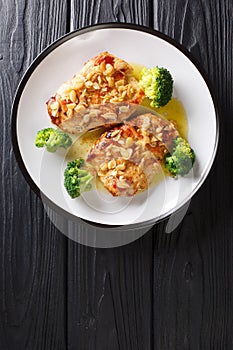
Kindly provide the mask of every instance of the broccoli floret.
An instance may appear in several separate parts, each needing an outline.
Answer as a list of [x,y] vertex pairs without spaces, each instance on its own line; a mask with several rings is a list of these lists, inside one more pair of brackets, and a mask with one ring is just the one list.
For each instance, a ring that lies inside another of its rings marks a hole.
[[49,139],[46,144],[46,148],[48,152],[54,152],[59,148],[61,147],[66,149],[71,146],[72,142],[72,140],[68,134],[60,130],[54,130],[54,133],[52,133]]
[[173,79],[169,71],[165,68],[157,66],[153,68],[143,68],[141,74],[141,78],[139,81],[140,86],[142,87],[145,93],[146,97],[152,100],[150,104],[152,108],[153,107],[159,108],[166,105],[171,99],[173,91]]
[[38,131],[36,137],[35,145],[40,148],[44,147],[52,134],[53,134],[55,130],[52,128],[45,128],[45,129]]
[[176,176],[179,175],[183,176],[189,173],[189,172],[193,166],[195,159],[195,154],[193,150],[187,141],[180,137],[179,137],[174,140],[174,145],[172,154],[168,154],[165,161],[165,166],[166,168],[172,176]]
[[59,148],[61,147],[66,149],[71,146],[72,142],[72,140],[68,134],[60,130],[55,129],[51,128],[45,128],[45,129],[38,131],[35,143],[36,147],[46,147],[46,150],[53,153]]
[[68,162],[68,163],[64,173],[64,185],[67,191],[71,198],[74,198],[79,197],[82,192],[90,191],[89,190],[93,187],[92,186],[90,182],[92,181],[93,177],[87,170],[80,168],[84,165],[84,160],[82,159],[78,159]]

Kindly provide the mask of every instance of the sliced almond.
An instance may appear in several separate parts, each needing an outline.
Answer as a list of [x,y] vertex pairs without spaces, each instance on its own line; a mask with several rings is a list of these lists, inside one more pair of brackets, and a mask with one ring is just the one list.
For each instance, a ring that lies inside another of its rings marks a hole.
[[117,135],[118,133],[119,135],[120,130],[115,130],[111,133],[111,137],[113,137]]
[[108,169],[108,164],[105,162],[100,165],[100,169],[103,171],[107,171]]
[[120,106],[119,109],[120,113],[127,113],[129,110],[129,106]]
[[117,183],[117,187],[119,188],[126,189],[130,187],[130,186],[126,181],[122,180],[118,180]]
[[128,137],[126,140],[126,146],[128,147],[132,145],[133,143],[133,138],[132,137]]
[[89,88],[93,86],[93,82],[88,80],[85,84],[86,87]]
[[74,86],[75,89],[80,89],[84,86],[84,82],[82,80],[78,80],[76,81],[75,81],[73,86]]
[[112,65],[108,63],[107,62],[105,72],[103,72],[107,75],[111,75],[111,73],[112,73],[114,69]]
[[101,88],[100,87],[98,83],[96,81],[95,83],[94,81],[93,88],[97,90]]
[[116,170],[120,171],[121,170],[125,170],[125,164],[124,163],[120,163],[122,164],[118,164],[116,167]]
[[117,70],[119,70],[126,69],[128,65],[126,62],[120,59],[116,59],[114,64],[114,68]]
[[52,109],[51,114],[53,117],[58,117],[57,112],[57,110],[53,110]]
[[103,117],[104,118],[110,120],[114,120],[118,117],[117,116],[116,114],[111,112],[108,112],[102,115]]
[[90,115],[89,114],[85,114],[87,115],[84,115],[83,119],[84,123],[88,123],[90,119]]
[[72,90],[69,95],[70,100],[74,103],[77,101],[77,96],[75,90]]
[[57,110],[59,107],[59,103],[56,101],[54,101],[54,102],[50,104],[50,108],[53,110]]
[[122,157],[125,159],[129,159],[131,156],[133,152],[134,151],[130,148],[127,149],[121,148],[120,152],[121,152]]
[[124,79],[122,79],[117,81],[116,80],[115,85],[117,87],[124,86],[125,82]]
[[113,87],[114,86],[114,82],[115,82],[113,77],[111,77],[107,76],[106,79],[108,83],[109,87]]
[[67,104],[67,108],[73,110],[76,106],[76,104],[74,103],[69,103],[71,104]]
[[112,159],[112,160],[108,162],[108,169],[112,169],[116,167],[116,163],[115,159]]

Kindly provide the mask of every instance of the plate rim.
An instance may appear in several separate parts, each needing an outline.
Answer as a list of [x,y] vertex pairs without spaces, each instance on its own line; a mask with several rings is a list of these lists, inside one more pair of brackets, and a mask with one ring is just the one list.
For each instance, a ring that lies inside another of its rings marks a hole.
[[[217,155],[220,133],[220,128],[219,107],[215,93],[208,77],[204,70],[200,65],[200,64],[185,47],[174,39],[160,31],[143,25],[138,24],[114,22],[107,22],[105,23],[90,25],[80,28],[65,34],[60,37],[43,49],[41,53],[35,57],[35,58],[26,70],[19,83],[12,103],[11,116],[11,139],[14,153],[20,169],[26,181],[37,196],[41,199],[46,200],[50,207],[70,219],[80,219],[93,225],[100,225],[104,227],[115,227],[126,226],[131,228],[136,227],[138,228],[146,225],[150,226],[166,219],[180,210],[188,201],[192,199],[202,186],[207,179],[212,168]],[[206,85],[210,94],[212,100],[215,113],[216,133],[213,153],[210,161],[202,180],[199,183],[191,192],[189,196],[182,202],[181,202],[177,208],[173,209],[159,217],[136,224],[116,225],[103,224],[87,220],[69,212],[50,200],[41,190],[36,184],[29,173],[23,160],[19,147],[17,131],[17,120],[19,103],[23,92],[27,82],[39,64],[55,49],[67,41],[77,36],[97,30],[106,29],[115,29],[113,28],[127,29],[146,33],[159,38],[165,41],[173,46],[183,53],[193,64],[200,74]]]

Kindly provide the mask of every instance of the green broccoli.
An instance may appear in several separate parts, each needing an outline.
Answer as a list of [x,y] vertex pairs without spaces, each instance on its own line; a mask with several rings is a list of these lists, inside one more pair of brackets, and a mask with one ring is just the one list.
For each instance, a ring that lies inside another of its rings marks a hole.
[[79,197],[82,192],[90,191],[89,190],[93,187],[92,186],[90,182],[92,181],[93,177],[87,170],[80,168],[84,165],[84,160],[82,159],[78,159],[68,162],[68,163],[64,173],[64,185],[67,191],[71,198],[74,198]]
[[179,137],[174,140],[174,145],[172,153],[167,155],[165,161],[165,166],[166,168],[172,176],[176,176],[179,175],[183,176],[189,173],[189,172],[193,166],[195,159],[195,154],[193,150],[187,141],[180,137]]
[[72,140],[70,136],[66,133],[60,130],[51,128],[46,128],[37,132],[36,138],[35,145],[40,148],[42,147],[46,147],[46,151],[54,153],[59,147],[61,147],[66,149],[71,146],[72,142]]
[[139,81],[140,86],[142,87],[145,93],[146,97],[152,100],[150,104],[152,108],[153,107],[159,108],[166,105],[171,99],[173,91],[173,79],[169,71],[165,68],[157,66],[153,68],[143,68],[141,74],[141,78]]

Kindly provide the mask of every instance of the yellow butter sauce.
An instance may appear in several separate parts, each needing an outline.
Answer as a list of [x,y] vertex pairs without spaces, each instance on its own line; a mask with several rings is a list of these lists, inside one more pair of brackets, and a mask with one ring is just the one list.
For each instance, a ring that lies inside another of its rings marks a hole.
[[[178,129],[180,134],[183,138],[187,138],[188,130],[188,126],[186,113],[184,107],[182,103],[179,99],[175,98],[172,98],[167,105],[163,106],[165,107],[155,108],[150,106],[150,102],[151,102],[149,98],[145,98],[142,103],[142,105],[151,109],[158,113],[163,117],[168,120],[172,120],[176,122],[177,129]],[[141,77],[141,72],[144,67],[143,65],[134,63],[130,63],[134,70],[133,75],[138,81]]]
[[176,127],[183,138],[187,138],[188,130],[188,126],[186,114],[184,107],[181,101],[180,101],[176,98],[172,98],[165,107],[155,108],[150,106],[150,100],[147,98],[145,98],[142,103],[142,105],[149,108],[153,110],[159,114],[163,117],[168,120],[175,121]]
[[81,158],[86,159],[88,153],[93,144],[94,144],[105,130],[105,128],[104,127],[100,127],[100,128],[86,132],[77,137],[73,144],[70,148],[68,152],[66,157],[68,162],[69,161],[74,159]]
[[165,174],[163,167],[162,169],[162,165],[160,169],[155,175],[154,175],[152,180],[149,186],[150,188],[156,186],[164,180],[166,176],[166,172]]
[[133,76],[138,80],[140,80],[141,76],[141,72],[144,67],[145,69],[145,66],[137,63],[130,63],[130,64],[133,68]]

